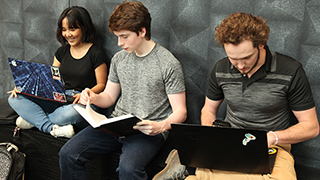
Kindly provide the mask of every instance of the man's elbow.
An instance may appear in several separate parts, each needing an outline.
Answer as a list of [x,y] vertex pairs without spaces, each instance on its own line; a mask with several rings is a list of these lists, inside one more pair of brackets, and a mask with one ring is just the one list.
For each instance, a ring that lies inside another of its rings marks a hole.
[[187,111],[184,107],[184,109],[182,109],[180,113],[181,115],[181,123],[183,123],[187,118]]
[[314,128],[312,136],[312,138],[314,138],[318,136],[320,132],[319,123],[317,123],[317,124]]
[[320,132],[320,129],[318,119],[317,121],[309,125],[309,128],[307,129],[306,130],[308,134],[308,139],[312,139],[318,136]]

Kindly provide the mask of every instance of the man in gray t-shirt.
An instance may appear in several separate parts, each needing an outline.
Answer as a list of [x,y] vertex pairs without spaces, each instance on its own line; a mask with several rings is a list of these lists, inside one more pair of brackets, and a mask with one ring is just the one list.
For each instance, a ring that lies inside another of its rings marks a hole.
[[115,54],[112,60],[107,85],[103,93],[97,94],[86,88],[81,94],[80,103],[85,104],[88,100],[91,103],[103,108],[109,107],[115,104],[115,109],[112,113],[112,116],[119,116],[127,114],[132,114],[143,120],[134,126],[134,129],[141,131],[143,133],[122,137],[118,137],[90,126],[83,130],[66,143],[59,153],[60,159],[61,179],[86,179],[85,163],[102,154],[106,154],[120,149],[122,152],[117,170],[120,179],[132,179],[143,180],[148,178],[144,167],[152,160],[164,143],[168,134],[168,130],[171,129],[171,123],[181,123],[185,121],[187,112],[186,107],[186,103],[184,79],[182,68],[179,62],[170,52],[160,45],[151,40],[150,31],[151,17],[146,7],[139,2],[124,2],[116,7],[110,17],[108,26],[110,31],[118,37],[118,45],[124,49]]
[[159,121],[168,118],[172,111],[169,101],[168,94],[174,94],[185,91],[183,75],[181,66],[179,62],[170,52],[159,44],[155,44],[153,48],[149,54],[143,57],[139,57],[134,53],[129,54],[124,50],[119,52],[112,58],[108,81],[121,85],[121,94],[112,115],[115,116],[126,115],[124,114],[132,113],[142,119],[155,120]]

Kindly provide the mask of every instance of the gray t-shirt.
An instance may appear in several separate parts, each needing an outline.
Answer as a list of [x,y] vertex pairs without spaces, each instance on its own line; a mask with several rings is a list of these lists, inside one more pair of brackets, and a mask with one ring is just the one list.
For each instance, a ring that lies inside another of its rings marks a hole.
[[134,53],[129,54],[123,50],[115,54],[113,58],[112,58],[108,80],[114,83],[120,83],[121,87],[121,94],[116,104],[115,109],[112,114],[115,117],[131,113],[136,116],[142,119],[153,120],[157,120],[157,121],[166,119],[172,112],[172,111],[167,94],[173,94],[185,91],[184,78],[182,68],[179,61],[166,49],[157,43],[152,51],[147,55],[143,57],[139,57]]

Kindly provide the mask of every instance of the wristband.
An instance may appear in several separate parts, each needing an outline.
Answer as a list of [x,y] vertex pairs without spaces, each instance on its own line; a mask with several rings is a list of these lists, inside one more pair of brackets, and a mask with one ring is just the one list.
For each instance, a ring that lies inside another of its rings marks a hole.
[[275,138],[276,136],[276,141],[274,145],[277,145],[279,139],[278,138],[278,137],[275,132],[271,131],[268,132],[274,134]]

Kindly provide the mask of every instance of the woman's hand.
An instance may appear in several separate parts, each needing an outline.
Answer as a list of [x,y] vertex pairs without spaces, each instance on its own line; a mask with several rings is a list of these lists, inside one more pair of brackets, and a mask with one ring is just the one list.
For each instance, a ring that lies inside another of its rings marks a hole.
[[79,93],[73,96],[73,98],[75,98],[72,104],[75,104],[79,102],[81,95],[81,93]]
[[159,121],[142,120],[142,121],[137,123],[133,128],[134,129],[139,130],[143,133],[147,135],[154,136],[165,131],[165,127],[167,122],[166,120],[157,122]]
[[11,94],[10,97],[10,98],[17,97],[17,93],[20,93],[20,91],[18,91],[16,87],[11,91],[8,91],[7,94]]

